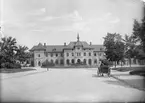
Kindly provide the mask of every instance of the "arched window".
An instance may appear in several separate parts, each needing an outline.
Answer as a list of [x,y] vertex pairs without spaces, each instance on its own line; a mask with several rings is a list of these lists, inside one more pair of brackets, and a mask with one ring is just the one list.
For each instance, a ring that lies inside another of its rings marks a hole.
[[95,59],[94,62],[94,64],[97,64],[97,59]]
[[38,65],[39,66],[41,66],[41,62],[39,60]]
[[40,57],[40,54],[38,54],[38,57]]
[[64,64],[64,62],[62,58],[60,61],[60,64]]
[[74,64],[74,59],[73,60],[72,58],[71,63]]
[[84,56],[86,56],[86,53],[84,53]]
[[53,63],[53,60],[51,58],[51,63]]
[[69,66],[70,62],[68,58],[66,61]]
[[94,53],[94,56],[96,56],[96,53]]
[[89,56],[91,56],[91,53],[89,53]]
[[86,64],[86,59],[85,60],[84,58],[83,63]]
[[69,56],[69,53],[67,53],[67,56]]
[[56,58],[55,64],[58,64],[58,60]]
[[93,64],[92,63],[92,60],[90,58],[89,60],[89,65]]
[[81,60],[79,59],[77,59],[77,63],[80,64],[81,62]]

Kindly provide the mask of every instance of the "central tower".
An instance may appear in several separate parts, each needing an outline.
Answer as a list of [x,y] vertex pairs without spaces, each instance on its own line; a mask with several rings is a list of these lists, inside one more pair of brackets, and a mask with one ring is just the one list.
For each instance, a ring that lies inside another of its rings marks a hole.
[[79,42],[80,37],[79,36],[79,32],[77,35],[77,41]]

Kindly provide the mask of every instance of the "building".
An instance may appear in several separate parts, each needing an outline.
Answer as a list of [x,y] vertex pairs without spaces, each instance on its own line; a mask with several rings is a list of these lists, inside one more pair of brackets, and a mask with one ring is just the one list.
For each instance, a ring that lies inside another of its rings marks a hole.
[[98,65],[99,59],[103,57],[104,55],[104,49],[103,45],[93,45],[90,41],[90,44],[84,41],[80,41],[80,38],[78,34],[77,39],[77,41],[71,42],[67,45],[65,42],[64,45],[46,45],[46,43],[45,42],[43,46],[40,42],[38,45],[32,47],[31,51],[34,53],[34,66],[41,66],[44,61],[48,60],[50,62],[55,64],[56,65],[61,65],[68,66],[77,64],[79,65],[83,64],[91,66]]

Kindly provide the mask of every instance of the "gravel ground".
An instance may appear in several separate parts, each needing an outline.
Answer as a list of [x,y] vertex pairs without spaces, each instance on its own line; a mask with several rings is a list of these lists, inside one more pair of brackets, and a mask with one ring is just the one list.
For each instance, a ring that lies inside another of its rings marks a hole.
[[43,69],[43,73],[39,68],[39,72],[35,73],[32,73],[28,75],[24,74],[22,74],[18,76],[14,75],[16,77],[12,77],[12,76],[6,79],[2,76],[1,83],[1,101],[6,102],[128,102],[145,101],[144,96],[145,96],[145,92],[131,87],[125,84],[114,78],[105,76],[103,77],[97,77],[96,73],[96,69],[91,68],[85,69],[74,69],[68,68],[70,69],[50,69],[48,72]]

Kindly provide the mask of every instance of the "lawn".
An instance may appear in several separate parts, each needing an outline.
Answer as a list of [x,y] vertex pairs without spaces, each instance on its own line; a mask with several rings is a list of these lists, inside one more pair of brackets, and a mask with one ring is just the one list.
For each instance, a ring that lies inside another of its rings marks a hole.
[[25,68],[27,69],[0,69],[0,73],[12,73],[23,72],[35,70],[37,69]]
[[130,71],[129,74],[132,75],[140,75],[145,76],[145,67],[121,67],[117,68],[112,68],[112,70],[116,70],[121,72],[125,72]]

